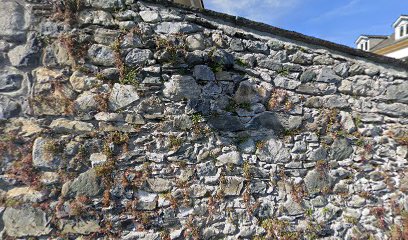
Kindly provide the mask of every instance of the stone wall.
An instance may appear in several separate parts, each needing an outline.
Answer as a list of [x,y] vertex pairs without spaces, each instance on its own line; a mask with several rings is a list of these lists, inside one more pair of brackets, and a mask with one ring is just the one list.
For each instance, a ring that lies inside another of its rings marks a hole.
[[61,1],[57,4],[34,1],[0,0],[0,164],[1,228],[3,239],[29,238],[52,239],[407,239],[408,225],[407,210],[408,78],[407,65],[401,62],[242,19],[159,1],[107,0]]

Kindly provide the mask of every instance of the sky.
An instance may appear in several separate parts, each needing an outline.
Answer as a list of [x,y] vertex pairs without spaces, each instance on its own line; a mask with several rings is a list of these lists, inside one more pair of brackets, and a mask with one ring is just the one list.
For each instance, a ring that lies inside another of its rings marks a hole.
[[204,0],[204,4],[207,9],[230,14],[269,24],[270,25],[312,36],[348,46],[355,47],[354,42],[361,34],[382,35],[390,35],[393,31],[392,25],[401,14],[408,14],[408,0]]

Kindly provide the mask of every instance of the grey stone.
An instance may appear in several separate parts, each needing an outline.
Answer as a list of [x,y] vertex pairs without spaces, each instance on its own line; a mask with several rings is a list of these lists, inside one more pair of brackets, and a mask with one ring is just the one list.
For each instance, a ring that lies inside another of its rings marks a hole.
[[36,34],[29,34],[28,37],[26,44],[17,46],[8,52],[8,57],[10,62],[12,66],[19,67],[31,67],[36,66],[40,63],[41,51],[41,44],[39,39],[38,39]]
[[108,12],[100,10],[84,10],[79,13],[78,20],[80,24],[85,25],[91,24],[110,27],[115,25],[114,22],[112,15]]
[[259,67],[260,67],[275,71],[281,71],[283,68],[282,64],[275,60],[271,59],[266,59],[258,62]]
[[88,76],[82,72],[80,71],[75,71],[71,76],[69,80],[74,90],[80,92],[85,91],[103,84],[103,82],[95,77],[92,77]]
[[66,119],[60,118],[52,121],[49,127],[53,129],[56,133],[63,133],[67,134],[75,132],[81,133],[82,132],[89,132],[95,130],[94,125],[93,127],[92,123],[88,123],[80,121],[73,121]]
[[311,65],[312,63],[312,55],[300,52],[299,50],[298,52],[294,54],[291,58],[291,61],[294,63],[302,65]]
[[225,176],[225,181],[221,182],[220,187],[222,189],[225,196],[239,196],[243,187],[244,182],[244,178],[240,177],[231,176],[227,176],[226,178]]
[[108,161],[108,157],[103,153],[95,153],[91,154],[89,159],[91,163],[92,168],[97,167],[95,166],[100,166],[107,162]]
[[264,112],[256,116],[248,123],[247,128],[253,130],[258,130],[262,128],[273,130],[275,132],[279,134],[283,132],[284,132],[284,128],[277,116],[274,112]]
[[256,149],[256,145],[253,139],[251,138],[249,138],[243,142],[242,141],[239,145],[239,149],[244,153],[249,154],[254,153]]
[[300,78],[300,81],[303,83],[309,82],[315,79],[316,77],[316,73],[312,70],[308,70],[304,72],[303,72]]
[[214,163],[215,162],[209,161],[208,162],[197,164],[196,168],[197,170],[197,174],[199,177],[204,176],[214,176],[217,172],[217,168]]
[[21,111],[21,106],[19,103],[12,100],[6,97],[2,96],[0,96],[0,119],[7,119],[15,117],[19,115]]
[[265,54],[269,53],[269,48],[267,44],[259,41],[244,40],[244,43],[247,49],[251,52],[259,53],[263,53]]
[[264,162],[269,163],[286,163],[290,161],[291,160],[291,156],[289,150],[284,145],[281,141],[273,138],[272,138],[267,141],[267,142],[263,143],[261,147],[258,149],[256,153],[259,159]]
[[287,89],[289,90],[293,90],[297,88],[301,83],[302,82],[294,80],[278,75],[273,81],[276,87]]
[[64,184],[62,188],[61,195],[69,197],[78,196],[85,195],[83,196],[94,197],[98,195],[99,195],[102,190],[101,182],[94,169],[90,169],[90,170],[80,174],[77,178],[72,181],[69,181]]
[[220,131],[229,131],[233,132],[240,131],[244,129],[244,125],[243,124],[237,116],[225,115],[221,115],[217,116],[211,116],[208,120],[208,124],[212,127]]
[[192,99],[197,98],[200,96],[201,92],[201,87],[197,84],[195,79],[193,77],[189,76],[173,75],[170,80],[171,81],[164,83],[165,87],[163,91],[163,95],[167,98],[176,101],[180,101],[186,99]]
[[172,186],[171,182],[167,179],[161,178],[149,178],[147,181],[147,183],[149,187],[153,192],[160,193],[166,192],[170,190]]
[[325,148],[321,147],[318,148],[310,153],[307,160],[314,161],[326,160],[328,156],[327,150]]
[[156,26],[155,31],[158,33],[168,34],[181,33],[191,33],[198,32],[200,29],[197,25],[189,23],[181,22],[161,22]]
[[64,234],[77,234],[88,235],[92,233],[100,232],[101,228],[98,221],[90,219],[91,220],[79,220],[75,221],[69,220],[63,220],[60,225],[61,230],[62,229],[61,233]]
[[156,11],[140,11],[139,14],[143,21],[151,23],[158,22],[161,20],[160,14]]
[[344,77],[348,77],[349,73],[348,71],[349,69],[349,65],[346,61],[345,63],[341,63],[335,66],[333,70],[337,73],[336,74],[344,78]]
[[151,50],[147,49],[133,49],[126,55],[125,60],[126,64],[129,65],[134,66],[143,65],[154,56]]
[[297,89],[296,90],[297,92],[306,94],[311,95],[325,95],[332,94],[336,93],[337,89],[337,88],[334,84],[322,83],[306,83],[299,85]]
[[89,48],[88,52],[88,56],[93,64],[103,66],[109,67],[115,65],[115,55],[112,49],[106,46],[98,44],[94,44]]
[[193,76],[198,80],[209,81],[214,81],[215,79],[215,75],[211,69],[211,68],[206,65],[196,65],[194,68],[193,72]]
[[74,102],[75,109],[77,113],[90,113],[99,109],[100,105],[99,104],[96,100],[97,96],[97,94],[92,93],[88,91],[79,95],[75,101]]
[[59,156],[60,152],[55,152],[58,151],[62,151],[54,140],[41,137],[39,137],[34,141],[32,154],[33,162],[33,166],[37,168],[40,168],[56,170],[58,169],[61,161],[61,156]]
[[386,103],[379,103],[377,106],[378,112],[389,116],[396,117],[404,117],[408,116],[408,106],[407,104],[397,103],[388,104]]
[[330,56],[324,55],[318,55],[320,56],[316,56],[313,60],[313,63],[317,65],[330,65],[334,64],[334,60]]
[[223,49],[216,49],[212,54],[211,59],[216,63],[223,66],[224,69],[228,69],[233,67],[235,63],[234,55],[228,52]]
[[407,104],[408,102],[408,83],[405,82],[397,85],[392,85],[387,88],[386,93],[386,98],[390,100],[394,100],[398,102],[405,103]]
[[204,38],[202,34],[193,34],[195,35],[191,35],[186,38],[186,42],[188,49],[192,51],[199,50],[203,50],[205,49]]
[[351,145],[349,140],[345,138],[337,138],[333,143],[331,147],[331,154],[330,156],[334,159],[340,161],[345,159],[349,157],[353,152],[353,148]]
[[201,198],[206,196],[208,192],[206,188],[206,186],[197,184],[194,184],[190,187],[191,189],[190,193],[192,197],[197,198]]
[[356,131],[356,127],[352,116],[351,114],[347,112],[342,111],[340,112],[341,120],[340,122],[342,126],[347,133],[352,133]]
[[114,9],[119,9],[123,8],[123,4],[121,0],[86,0],[86,4],[89,5],[94,8],[101,9],[113,10]]
[[231,164],[238,165],[242,165],[243,161],[241,155],[238,151],[234,151],[232,152],[226,153],[221,155],[217,157],[217,163],[216,165],[218,166]]
[[339,92],[344,93],[349,95],[360,96],[378,96],[380,93],[376,86],[378,86],[378,82],[367,76],[353,76],[353,77],[346,78],[348,79],[342,81],[340,86],[338,87]]
[[30,19],[29,14],[26,13],[24,6],[15,1],[8,0],[4,0],[1,2],[0,15],[0,37],[6,40],[15,41],[22,41],[25,35],[25,31],[30,23]]
[[[109,46],[110,45],[116,40],[117,40],[120,35],[120,31],[101,28],[97,28],[95,31],[94,36],[93,36],[96,43],[105,45]],[[122,40],[125,41],[128,39],[126,38]]]
[[22,206],[24,207],[17,208],[7,207],[3,214],[3,219],[6,232],[8,236],[15,237],[24,237],[33,236],[37,237],[49,234],[52,230],[49,224],[49,219],[44,211],[30,206]]
[[304,179],[305,184],[307,191],[308,189],[309,194],[314,195],[323,192],[331,190],[332,185],[334,181],[334,179],[325,171],[311,170],[313,171],[309,171]]
[[115,83],[112,89],[109,99],[109,107],[114,111],[118,111],[116,110],[121,109],[128,106],[141,98],[138,95],[136,87],[135,87],[131,85],[123,85],[116,83]]
[[136,194],[136,196],[138,200],[136,208],[139,210],[152,210],[156,209],[157,205],[157,203],[158,195],[154,193],[150,193],[142,191],[138,191]]
[[262,99],[254,84],[248,81],[244,81],[240,83],[238,88],[234,96],[234,101],[239,104],[253,104],[261,101]]
[[10,92],[19,90],[22,86],[24,80],[24,76],[22,72],[21,72],[15,68],[6,68],[1,70],[0,71],[0,92]]
[[294,216],[303,214],[305,211],[302,205],[297,202],[296,202],[291,198],[293,197],[289,197],[289,198],[284,204],[284,206],[288,215],[290,216]]
[[336,74],[331,68],[325,67],[320,71],[320,73],[317,78],[318,83],[319,82],[332,83],[337,83],[341,81],[341,78],[338,76]]
[[231,40],[230,45],[231,50],[238,52],[242,51],[244,50],[244,46],[242,41],[241,39],[237,39],[235,38]]

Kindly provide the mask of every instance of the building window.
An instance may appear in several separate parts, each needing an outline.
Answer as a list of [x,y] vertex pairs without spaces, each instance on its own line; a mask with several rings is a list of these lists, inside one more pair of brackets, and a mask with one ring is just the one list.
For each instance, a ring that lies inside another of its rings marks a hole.
[[401,26],[400,29],[400,37],[404,36],[404,26]]
[[365,44],[365,50],[368,51],[368,41],[366,41]]
[[405,34],[408,35],[408,24],[406,25],[405,26]]
[[364,43],[360,44],[360,49],[363,50],[364,50],[364,44],[362,44]]

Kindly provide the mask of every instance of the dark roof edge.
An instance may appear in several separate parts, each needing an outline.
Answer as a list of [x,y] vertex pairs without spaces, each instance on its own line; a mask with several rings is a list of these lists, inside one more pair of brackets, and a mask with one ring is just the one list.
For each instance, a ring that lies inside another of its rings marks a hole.
[[346,46],[321,39],[305,35],[300,33],[279,28],[264,23],[258,22],[241,17],[235,16],[206,9],[200,9],[183,5],[165,0],[141,0],[143,1],[152,3],[163,4],[169,7],[175,7],[191,11],[196,13],[200,13],[206,16],[216,18],[233,24],[239,27],[246,27],[255,30],[268,33],[289,39],[323,47],[333,50],[351,55],[351,56],[360,57],[379,63],[389,65],[407,70],[408,70],[408,63],[397,59],[375,54]]

